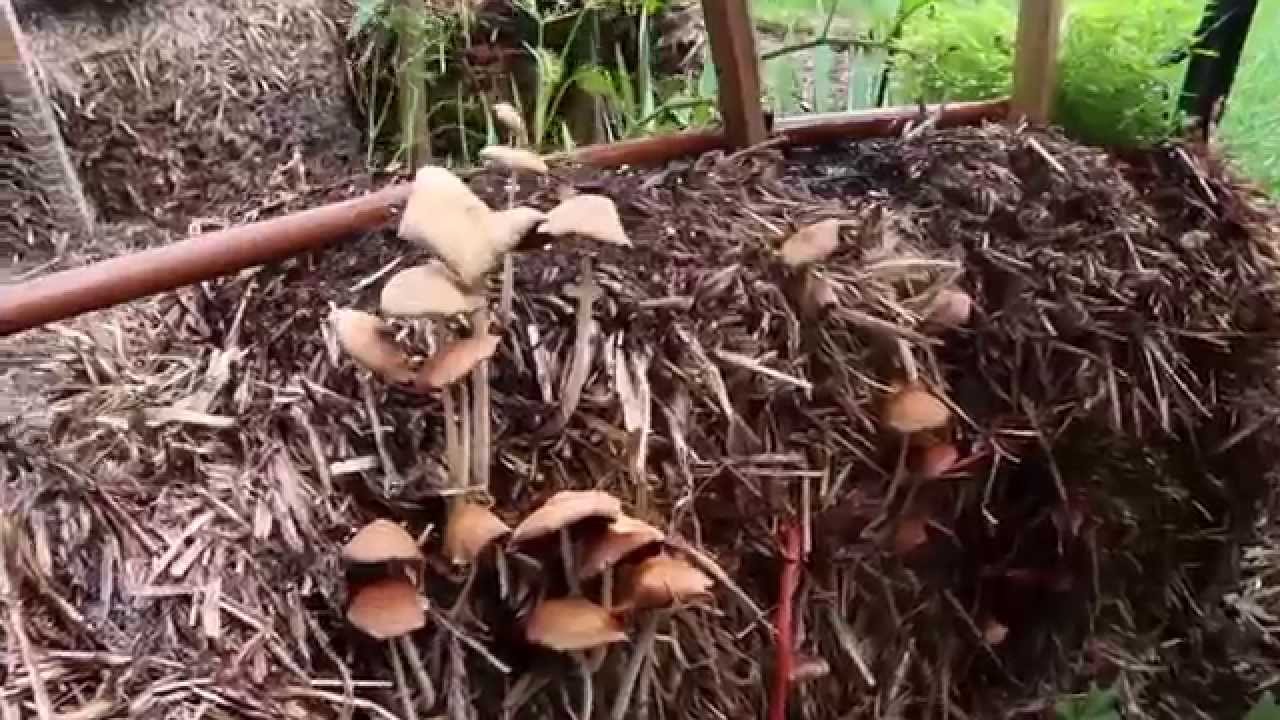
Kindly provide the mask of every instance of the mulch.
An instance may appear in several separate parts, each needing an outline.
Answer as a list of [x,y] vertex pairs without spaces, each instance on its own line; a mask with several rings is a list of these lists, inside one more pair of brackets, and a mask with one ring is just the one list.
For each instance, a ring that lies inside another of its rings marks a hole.
[[[1238,717],[1255,692],[1268,651],[1266,630],[1229,601],[1241,588],[1241,559],[1264,516],[1277,446],[1277,214],[1203,149],[1177,145],[1119,157],[1045,132],[990,125],[805,150],[712,154],[649,171],[566,168],[516,184],[487,171],[470,180],[486,202],[552,208],[566,185],[614,198],[634,247],[532,237],[511,256],[510,297],[495,277],[489,295],[504,339],[489,369],[489,455],[477,480],[457,488],[448,465],[443,397],[409,395],[359,371],[339,351],[326,318],[339,306],[375,311],[386,277],[426,258],[389,230],[54,329],[58,345],[44,360],[46,411],[12,422],[0,459],[7,666],[0,702],[83,716],[338,717],[350,706],[371,717],[584,717],[707,717],[761,717],[768,704],[778,646],[809,672],[789,687],[789,717],[1044,717],[1060,694],[1116,682],[1126,704],[1154,717]],[[585,682],[579,661],[526,644],[520,624],[538,598],[565,593],[568,581],[554,557],[518,554],[504,583],[484,564],[467,574],[448,566],[438,551],[448,500],[460,494],[489,503],[512,524],[561,488],[607,490],[717,577],[714,599],[672,612],[645,641],[613,646]],[[356,529],[374,518],[393,518],[425,543],[430,622],[405,643],[374,643],[343,620],[349,587],[337,551]],[[952,406],[960,470],[927,482],[911,470],[908,441],[884,427],[881,410],[896,381],[919,381]],[[831,217],[845,222],[840,249],[819,266],[797,270],[781,263],[776,248],[796,228]],[[935,329],[926,316],[939,291],[960,288],[974,297],[974,320],[962,328]],[[395,323],[405,344],[429,355],[441,333],[469,333],[460,321]],[[796,292],[813,275],[830,282],[838,304],[814,313]],[[570,285],[600,288],[589,317],[580,315]],[[794,609],[791,637],[776,638],[778,605]],[[454,389],[462,416],[476,417],[466,383]],[[623,676],[637,662],[638,681],[619,700]]]

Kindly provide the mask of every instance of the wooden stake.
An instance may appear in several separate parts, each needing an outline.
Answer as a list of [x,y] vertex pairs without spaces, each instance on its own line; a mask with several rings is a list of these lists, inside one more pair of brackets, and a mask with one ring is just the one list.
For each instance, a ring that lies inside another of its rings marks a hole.
[[1010,117],[1016,121],[1024,118],[1032,123],[1045,124],[1051,120],[1053,99],[1056,87],[1056,68],[1058,56],[1061,24],[1065,0],[1021,0],[1015,55],[1013,92]]
[[13,111],[13,119],[37,171],[37,179],[46,198],[58,214],[57,220],[74,233],[83,235],[86,241],[94,228],[93,214],[85,197],[75,168],[64,144],[57,121],[37,76],[35,61],[22,33],[11,0],[0,0],[0,95],[7,95]]
[[728,143],[735,148],[744,148],[763,142],[767,137],[761,100],[760,79],[754,32],[747,0],[703,0],[704,15],[717,77],[720,110]]

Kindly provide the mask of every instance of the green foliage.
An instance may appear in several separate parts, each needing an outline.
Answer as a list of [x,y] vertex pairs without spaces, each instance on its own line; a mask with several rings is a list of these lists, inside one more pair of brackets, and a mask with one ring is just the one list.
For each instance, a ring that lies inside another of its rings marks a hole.
[[1271,691],[1266,691],[1245,717],[1244,720],[1280,720],[1280,705],[1277,704],[1274,696]]
[[1116,708],[1118,697],[1114,689],[1103,689],[1094,687],[1086,694],[1061,700],[1055,705],[1055,713],[1058,720],[1121,720],[1121,716]]
[[[1174,111],[1185,65],[1168,61],[1172,54],[1189,46],[1201,8],[1195,3],[1165,0],[1076,0],[1068,4],[1060,58],[1055,121],[1072,135],[1089,143],[1125,146],[1151,144],[1169,136],[1178,127]],[[900,56],[894,94],[899,102],[985,99],[1009,93],[1011,87],[1016,16],[1008,0],[951,0],[932,3],[906,23],[897,46]]]

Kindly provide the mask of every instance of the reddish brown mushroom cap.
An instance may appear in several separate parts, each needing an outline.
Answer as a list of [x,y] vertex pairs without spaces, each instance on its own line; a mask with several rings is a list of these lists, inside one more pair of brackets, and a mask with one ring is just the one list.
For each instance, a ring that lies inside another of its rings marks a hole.
[[346,615],[351,624],[375,639],[386,640],[408,634],[425,626],[425,602],[410,582],[402,578],[387,578],[364,586],[356,591]]
[[944,427],[950,421],[951,413],[947,405],[926,390],[913,386],[900,390],[889,397],[885,404],[883,420],[888,426],[901,434],[910,434]]
[[570,597],[543,601],[535,608],[526,621],[526,638],[531,643],[562,652],[585,650],[623,641],[627,637],[618,620],[604,608],[582,597]]
[[691,600],[708,596],[714,583],[707,575],[681,558],[659,555],[643,561],[632,574],[623,605],[638,609],[662,608],[685,603]]
[[626,515],[620,515],[610,526],[604,535],[587,549],[579,565],[579,576],[583,579],[595,577],[627,557],[646,548],[661,543],[665,537],[664,533],[651,525]]
[[549,500],[523,520],[513,531],[511,543],[518,544],[554,533],[590,518],[600,518],[612,521],[617,519],[621,513],[621,503],[616,497],[600,491],[561,491],[552,496]]
[[828,219],[801,228],[784,242],[779,251],[783,262],[790,266],[795,267],[821,262],[835,252],[839,245],[839,233],[841,222],[835,219]]
[[342,558],[348,562],[365,564],[380,563],[395,561],[418,561],[424,559],[414,538],[398,524],[380,518],[363,527],[342,549]]
[[449,560],[456,565],[465,565],[474,562],[483,550],[496,540],[510,532],[510,528],[488,508],[472,503],[463,502],[456,505],[449,517],[444,538],[444,551]]
[[955,445],[945,442],[918,449],[914,465],[914,470],[922,479],[931,480],[940,478],[954,467],[959,459],[959,452]]
[[501,342],[501,337],[486,333],[454,341],[444,347],[427,360],[415,378],[415,384],[421,387],[438,389],[454,383],[465,377],[481,362],[491,357]]

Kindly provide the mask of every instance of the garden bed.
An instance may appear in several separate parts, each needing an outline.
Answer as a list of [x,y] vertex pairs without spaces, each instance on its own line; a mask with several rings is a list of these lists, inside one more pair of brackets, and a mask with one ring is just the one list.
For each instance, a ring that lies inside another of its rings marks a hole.
[[[513,524],[557,489],[599,488],[620,497],[627,511],[657,526],[717,580],[713,597],[662,620],[655,641],[614,644],[591,677],[597,717],[607,717],[637,647],[651,650],[630,693],[630,717],[760,717],[768,703],[775,655],[774,606],[795,607],[791,718],[1041,715],[1059,693],[1120,679],[1126,700],[1158,717],[1238,717],[1254,687],[1233,664],[1257,650],[1246,623],[1221,601],[1240,584],[1234,569],[1269,497],[1277,443],[1276,219],[1211,158],[1185,147],[1117,157],[1048,134],[987,125],[816,149],[712,154],[649,171],[562,168],[513,188],[492,172],[472,177],[472,188],[496,209],[512,201],[548,210],[568,186],[614,198],[633,247],[531,238],[514,255],[510,304],[490,287],[503,339],[491,366],[492,444],[487,486],[468,490]],[[326,321],[335,307],[376,308],[383,281],[421,255],[390,231],[141,303],[60,333],[48,362],[47,415],[14,422],[0,461],[6,579],[24,603],[10,606],[10,666],[2,697],[64,712],[172,716],[204,709],[235,717],[338,717],[348,696],[372,717],[568,717],[584,704],[581,668],[572,659],[527,645],[521,625],[537,598],[564,593],[569,583],[553,560],[515,557],[502,584],[483,563],[470,579],[443,560],[440,545],[450,487],[440,395],[414,396],[367,378],[341,355]],[[373,518],[392,518],[425,540],[430,619],[407,654],[364,638],[343,619],[348,595],[339,546]],[[885,427],[882,407],[894,384],[913,377],[949,403],[959,465],[941,478],[922,480],[906,440]],[[832,217],[846,222],[841,247],[816,270],[787,268],[777,247],[796,228]],[[940,290],[961,288],[975,301],[971,322],[942,330],[926,318]],[[836,301],[816,311],[799,292],[805,277],[824,277]],[[598,286],[588,322],[567,286]],[[402,338],[419,349],[431,347],[429,327],[407,323]],[[786,566],[802,568],[795,591],[779,590]]]

